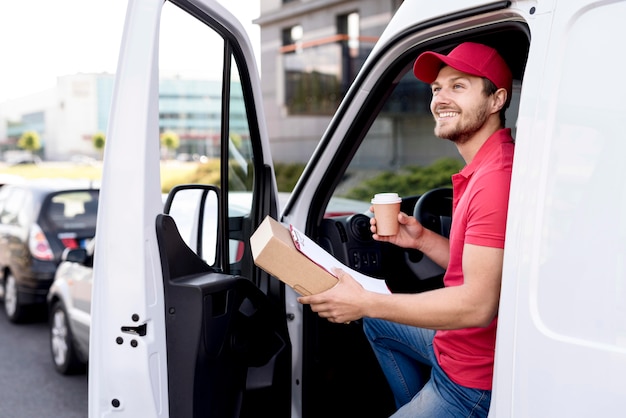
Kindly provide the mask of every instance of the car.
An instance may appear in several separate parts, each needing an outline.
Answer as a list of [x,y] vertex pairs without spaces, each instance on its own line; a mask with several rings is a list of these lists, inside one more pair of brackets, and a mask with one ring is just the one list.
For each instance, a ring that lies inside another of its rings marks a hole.
[[92,280],[94,247],[95,240],[91,240],[86,248],[68,248],[63,252],[62,261],[57,269],[53,283],[50,288],[47,297],[50,350],[55,368],[61,374],[68,375],[83,372],[88,361],[90,318]]
[[[63,251],[62,258],[47,296],[49,339],[51,358],[57,372],[65,376],[85,372],[89,354],[89,340],[91,317],[91,295],[93,279],[93,267],[95,240],[90,240],[85,248],[67,248]],[[370,205],[365,202],[344,198],[334,198],[329,205],[327,217],[350,214],[366,214]],[[194,208],[190,204],[194,202],[191,195],[181,198],[181,192],[176,192],[177,212],[175,216],[179,228],[183,228],[193,217]],[[247,193],[235,193],[230,195],[229,218],[245,216],[251,203],[251,195]],[[232,263],[241,255],[242,244],[234,239],[231,246]],[[279,201],[283,204],[287,203],[290,193],[279,193]],[[215,257],[214,253],[210,252],[204,257],[212,261]],[[181,199],[186,199],[187,204],[181,204]],[[167,202],[167,195],[163,195],[163,201]],[[216,213],[206,215],[215,218]],[[187,239],[188,244],[193,240]],[[186,235],[190,235],[189,230]]]
[[3,156],[6,164],[10,166],[20,165],[35,164],[40,164],[42,161],[41,157],[28,151],[13,150],[11,151],[6,151]]
[[21,176],[13,174],[0,173],[0,187],[10,184],[23,183],[25,180],[25,178]]
[[45,310],[47,294],[64,251],[68,248],[85,248],[94,237],[99,197],[99,188],[92,181],[86,180],[56,179],[37,179],[3,186],[0,190],[0,277],[0,295],[4,302],[4,310],[9,320],[14,323],[19,323],[40,312]]

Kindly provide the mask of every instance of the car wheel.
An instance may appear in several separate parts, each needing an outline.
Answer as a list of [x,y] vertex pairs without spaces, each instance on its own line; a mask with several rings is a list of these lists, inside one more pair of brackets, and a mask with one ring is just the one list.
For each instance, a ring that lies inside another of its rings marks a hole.
[[9,320],[14,323],[18,323],[22,321],[26,315],[26,308],[20,304],[19,295],[15,278],[10,272],[5,279],[4,292],[4,310]]
[[69,326],[67,313],[62,302],[58,301],[53,304],[50,314],[49,326],[50,328],[50,343],[52,359],[56,369],[60,374],[68,375],[83,372],[86,365],[81,361],[73,344],[72,332]]

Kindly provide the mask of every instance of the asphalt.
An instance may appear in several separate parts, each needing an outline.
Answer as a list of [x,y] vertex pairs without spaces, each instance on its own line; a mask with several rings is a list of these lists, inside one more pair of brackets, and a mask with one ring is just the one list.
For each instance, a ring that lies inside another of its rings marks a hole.
[[88,375],[66,376],[60,375],[54,368],[51,358],[48,340],[48,327],[45,318],[19,325],[11,324],[5,316],[3,302],[0,303],[0,418],[29,418],[34,417],[49,418],[86,418],[88,414]]

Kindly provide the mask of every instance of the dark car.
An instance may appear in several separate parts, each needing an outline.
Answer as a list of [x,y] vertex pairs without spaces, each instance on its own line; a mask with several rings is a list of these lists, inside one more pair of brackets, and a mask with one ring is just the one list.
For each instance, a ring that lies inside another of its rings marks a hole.
[[4,186],[0,190],[0,293],[4,300],[4,309],[10,321],[17,323],[27,318],[31,312],[38,312],[37,307],[45,307],[47,293],[52,283],[63,252],[67,248],[85,248],[95,234],[99,190],[89,181],[53,179],[49,180],[32,180]]

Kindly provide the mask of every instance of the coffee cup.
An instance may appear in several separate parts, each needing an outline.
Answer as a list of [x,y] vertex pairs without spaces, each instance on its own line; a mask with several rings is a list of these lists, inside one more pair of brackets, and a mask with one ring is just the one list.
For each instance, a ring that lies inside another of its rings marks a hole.
[[374,195],[374,197],[371,201],[374,209],[374,214],[376,221],[376,233],[381,236],[389,236],[397,234],[399,226],[398,219],[398,215],[400,211],[401,199],[397,193],[379,193]]

